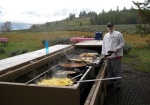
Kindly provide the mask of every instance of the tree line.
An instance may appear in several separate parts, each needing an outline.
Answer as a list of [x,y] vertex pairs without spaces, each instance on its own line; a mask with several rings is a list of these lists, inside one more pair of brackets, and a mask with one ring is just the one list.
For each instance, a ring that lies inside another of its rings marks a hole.
[[[90,17],[90,21],[89,19],[91,25],[103,25],[107,24],[107,22],[111,21],[115,23],[116,24],[136,24],[137,32],[141,34],[149,34],[150,32],[150,18],[149,20],[150,14],[150,0],[146,0],[143,2],[134,2],[133,0],[133,4],[138,8],[136,9],[135,10],[132,6],[130,9],[126,9],[124,6],[123,10],[119,10],[119,9],[118,5],[116,10],[112,10],[112,9],[107,12],[104,11],[104,8],[101,13],[97,14],[96,12],[90,12],[86,13],[86,11],[81,11],[79,15],[79,19],[80,18]],[[75,15],[72,14],[71,16],[73,15],[75,19]]]
[[90,21],[89,19],[91,25],[103,25],[107,24],[107,22],[111,21],[115,23],[116,24],[137,24],[142,22],[138,19],[138,14],[131,6],[131,9],[126,9],[124,6],[123,10],[119,10],[119,8],[118,6],[116,10],[112,10],[112,9],[107,12],[106,13],[103,9],[102,12],[98,14],[95,12],[90,12],[86,13],[85,11],[81,12],[80,11],[79,18],[80,18],[90,17]]

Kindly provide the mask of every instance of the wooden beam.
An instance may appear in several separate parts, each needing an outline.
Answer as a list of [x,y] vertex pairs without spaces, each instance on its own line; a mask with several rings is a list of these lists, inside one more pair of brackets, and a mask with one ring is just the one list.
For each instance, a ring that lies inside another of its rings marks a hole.
[[40,59],[39,60],[32,63],[28,63],[28,64],[23,66],[7,72],[4,74],[0,75],[0,81],[9,81],[14,80],[14,79],[19,77],[27,73],[40,67],[49,63],[50,62],[55,60],[56,59],[61,58],[59,57],[64,56],[66,50],[67,54],[68,53],[73,51],[74,49],[74,47],[71,47],[69,48],[64,51],[64,50],[53,54],[49,56],[45,56],[44,58]]

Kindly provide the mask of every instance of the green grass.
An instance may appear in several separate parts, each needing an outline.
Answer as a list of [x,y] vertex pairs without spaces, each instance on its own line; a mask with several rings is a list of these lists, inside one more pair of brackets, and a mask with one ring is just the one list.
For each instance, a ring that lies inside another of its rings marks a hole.
[[130,54],[125,55],[123,59],[123,62],[130,64],[130,67],[132,67],[132,69],[137,70],[135,71],[150,72],[150,49],[146,48],[141,48],[143,49],[137,48],[132,48],[132,50],[128,53]]
[[[51,40],[57,38],[57,39],[60,38],[68,37],[79,36],[83,36],[90,35],[91,33],[89,32],[84,32],[68,31],[61,31],[45,32],[29,32],[21,33],[17,31],[13,31],[8,33],[2,34],[0,34],[0,37],[4,37],[9,39],[9,43],[7,47],[2,47],[0,42],[0,48],[2,48],[6,51],[5,52],[4,54],[0,53],[0,60],[6,58],[10,56],[8,56],[10,52],[18,50],[27,49],[29,51],[33,51],[38,50],[45,47],[44,46],[42,43],[43,40]],[[92,36],[94,36],[94,33],[93,34],[92,32]]]
[[6,51],[4,52],[6,53],[0,54],[0,59],[8,58],[10,53],[13,51],[19,50],[20,51],[24,49],[27,49],[30,53],[30,51],[34,51],[38,49],[40,49],[39,46],[38,47],[36,42],[31,42],[33,41],[29,42],[23,41],[19,43],[13,42],[11,42],[7,45],[9,46],[3,47],[1,46],[0,48],[2,48]]

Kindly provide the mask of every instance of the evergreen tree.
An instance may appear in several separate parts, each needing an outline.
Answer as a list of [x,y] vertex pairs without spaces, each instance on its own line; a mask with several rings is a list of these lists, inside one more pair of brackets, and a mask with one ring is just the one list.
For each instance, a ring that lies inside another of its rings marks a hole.
[[69,14],[69,18],[70,20],[75,19],[75,14]]
[[1,24],[1,28],[2,32],[8,32],[12,30],[12,23],[8,21],[6,22],[2,25]]
[[150,0],[145,0],[145,2],[141,3],[143,2],[134,2],[133,0],[133,2],[137,7],[139,9],[135,9],[138,13],[139,18],[140,18],[143,23],[143,24],[136,25],[137,29],[137,32],[141,34],[149,34],[150,32],[150,18],[149,20],[150,16]]

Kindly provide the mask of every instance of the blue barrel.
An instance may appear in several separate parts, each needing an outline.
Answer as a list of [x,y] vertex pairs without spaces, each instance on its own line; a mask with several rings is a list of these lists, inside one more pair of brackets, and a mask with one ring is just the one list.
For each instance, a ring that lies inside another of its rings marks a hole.
[[102,40],[103,35],[102,32],[95,32],[95,40]]

